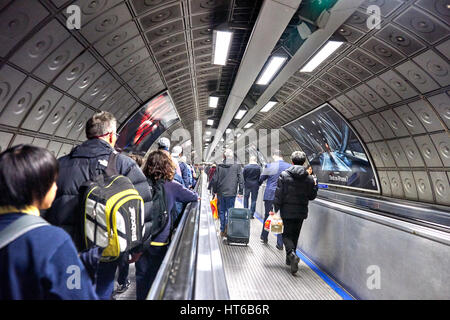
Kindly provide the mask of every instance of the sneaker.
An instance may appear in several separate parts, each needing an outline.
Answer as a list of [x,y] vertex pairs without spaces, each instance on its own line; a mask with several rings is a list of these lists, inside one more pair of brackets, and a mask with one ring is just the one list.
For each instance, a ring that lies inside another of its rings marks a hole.
[[268,239],[265,239],[261,237],[261,239],[260,237],[261,243],[267,244],[268,243]]
[[279,246],[277,243],[276,248],[279,250],[283,250],[283,246]]
[[291,273],[294,275],[298,270],[298,264],[300,259],[299,259],[295,253],[291,252],[289,255]]
[[286,265],[290,266],[291,262],[291,259],[290,261],[289,256],[286,256]]
[[127,279],[126,283],[122,285],[119,285],[115,291],[114,292],[115,294],[119,294],[123,293],[128,290],[128,287],[129,289],[131,283],[130,280]]

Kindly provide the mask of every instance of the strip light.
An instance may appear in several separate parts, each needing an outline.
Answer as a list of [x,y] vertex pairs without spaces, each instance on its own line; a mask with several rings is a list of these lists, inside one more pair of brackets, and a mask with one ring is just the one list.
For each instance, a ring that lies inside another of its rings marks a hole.
[[287,57],[274,56],[270,58],[269,62],[265,68],[264,69],[262,74],[257,81],[256,84],[263,85],[264,85],[268,84],[276,73],[280,69],[287,59]]
[[277,103],[276,101],[270,101],[259,111],[262,112],[267,112],[271,110]]
[[207,125],[213,126],[212,125],[214,124],[214,120],[210,119],[207,120]]
[[214,31],[215,35],[215,40],[214,53],[213,64],[218,65],[226,65],[226,63],[230,46],[231,42],[232,32],[222,31]]
[[249,127],[253,126],[253,123],[248,123],[243,127],[246,129],[251,128]]
[[209,107],[214,108],[216,108],[218,104],[219,97],[211,96],[209,98]]
[[242,109],[238,111],[235,117],[235,119],[239,120],[242,119],[245,114],[246,114],[247,110],[243,109]]
[[317,54],[299,71],[302,72],[311,72],[314,70],[325,60],[339,48],[343,43],[344,42],[336,41],[328,41],[325,46],[323,46]]

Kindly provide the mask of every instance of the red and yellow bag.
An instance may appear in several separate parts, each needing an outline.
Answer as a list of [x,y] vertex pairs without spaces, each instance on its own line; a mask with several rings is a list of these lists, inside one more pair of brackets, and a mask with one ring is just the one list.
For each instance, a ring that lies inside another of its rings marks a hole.
[[215,197],[214,199],[210,201],[211,208],[214,219],[218,219],[218,215],[217,202],[217,198]]

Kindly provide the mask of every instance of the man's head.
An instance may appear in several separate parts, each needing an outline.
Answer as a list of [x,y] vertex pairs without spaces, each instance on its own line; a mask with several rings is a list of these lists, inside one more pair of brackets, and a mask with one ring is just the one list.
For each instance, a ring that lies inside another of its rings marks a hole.
[[101,139],[109,143],[113,147],[115,146],[117,139],[117,122],[113,114],[105,111],[101,111],[101,112],[94,114],[87,122],[85,130],[86,130],[86,137],[89,139]]
[[250,164],[257,164],[257,160],[256,156],[250,156],[249,161]]
[[162,137],[158,142],[158,150],[162,150],[169,151],[170,145],[170,140],[168,138]]
[[306,156],[304,152],[300,151],[294,151],[291,155],[291,160],[294,165],[302,165],[304,164],[306,160]]
[[172,148],[172,156],[175,157],[180,157],[181,154],[182,156],[183,150],[181,146],[176,146]]

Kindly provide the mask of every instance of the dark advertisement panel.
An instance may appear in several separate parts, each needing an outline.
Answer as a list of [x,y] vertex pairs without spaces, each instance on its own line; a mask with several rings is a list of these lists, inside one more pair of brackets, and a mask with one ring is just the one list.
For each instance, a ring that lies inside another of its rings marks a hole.
[[371,163],[361,142],[355,133],[342,116],[328,104],[322,106],[284,126],[284,127],[292,136],[297,142],[306,154],[309,162],[320,183],[349,188],[362,189],[373,192],[379,192],[379,187],[374,168]]
[[131,153],[141,153],[146,152],[157,138],[172,125],[179,120],[179,119],[174,106],[167,92],[166,92],[154,98],[142,106],[140,110],[134,114],[130,120],[121,128],[119,132],[120,136],[116,144],[117,147],[126,152]]

